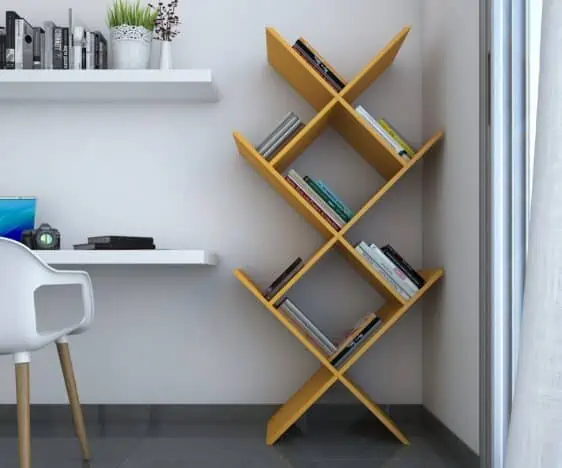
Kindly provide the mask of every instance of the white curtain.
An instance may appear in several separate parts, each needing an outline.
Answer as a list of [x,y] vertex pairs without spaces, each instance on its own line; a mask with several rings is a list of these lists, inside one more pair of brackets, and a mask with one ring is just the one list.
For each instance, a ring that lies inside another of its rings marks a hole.
[[530,232],[518,373],[509,435],[506,468],[562,468],[562,0],[543,0],[543,14],[539,95]]

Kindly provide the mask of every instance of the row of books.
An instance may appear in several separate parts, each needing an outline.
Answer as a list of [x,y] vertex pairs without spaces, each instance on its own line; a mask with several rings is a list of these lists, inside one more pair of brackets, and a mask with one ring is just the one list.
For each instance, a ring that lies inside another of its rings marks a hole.
[[300,130],[304,127],[304,124],[295,113],[289,112],[278,124],[275,128],[260,144],[256,146],[256,150],[268,161],[272,159]]
[[285,178],[290,185],[323,217],[334,229],[338,231],[354,216],[354,212],[335,193],[324,181],[312,179],[310,176],[303,177],[294,170],[291,169]]
[[373,243],[369,245],[366,242],[362,241],[355,246],[356,251],[370,264],[372,268],[385,278],[390,285],[398,292],[400,296],[407,300],[411,299],[424,286],[426,281],[403,258],[389,245],[379,248]]
[[86,28],[81,26],[73,26],[72,9],[69,9],[69,26],[59,26],[50,21],[44,22],[42,26],[33,26],[24,18],[14,11],[6,11],[5,17],[6,21],[5,27],[0,27],[0,69],[12,70],[29,69],[53,69],[57,70],[80,69],[108,69],[108,53],[107,40],[100,31],[90,31]]
[[156,247],[154,243],[154,238],[150,237],[126,236],[105,235],[103,236],[96,236],[88,237],[88,242],[81,244],[74,244],[74,250],[154,250]]
[[375,332],[382,324],[382,320],[373,313],[371,313],[361,319],[349,333],[336,345],[307,317],[293,301],[286,297],[278,303],[278,309],[284,313],[291,323],[302,330],[308,338],[320,348],[328,358],[332,365],[337,367],[343,364],[351,355],[355,349]]
[[345,80],[315,51],[308,42],[306,42],[302,37],[297,40],[293,46],[293,49],[329,84],[338,92],[344,88],[346,84]]
[[401,157],[408,161],[415,156],[416,152],[413,148],[398,132],[387,120],[381,118],[377,119],[372,116],[365,108],[358,104],[355,109],[359,114],[375,131],[378,135],[382,137],[395,152]]

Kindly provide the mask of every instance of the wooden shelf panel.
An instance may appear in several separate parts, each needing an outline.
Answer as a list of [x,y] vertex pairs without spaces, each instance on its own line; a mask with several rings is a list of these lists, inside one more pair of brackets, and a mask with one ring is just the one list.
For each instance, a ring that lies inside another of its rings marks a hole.
[[317,74],[314,70],[273,28],[266,28],[266,34],[267,52],[268,60],[272,67],[302,96],[318,111],[324,108],[336,95],[336,91]]
[[325,367],[321,367],[276,413],[270,419],[267,426],[267,436],[266,441],[268,445],[274,444],[314,403],[319,400],[326,391],[337,381],[337,377]]
[[337,234],[334,228],[303,199],[273,167],[270,163],[263,158],[255,149],[251,143],[240,134],[236,132],[233,135],[239,152],[270,185],[298,212],[326,238],[330,239]]
[[328,356],[316,344],[309,340],[301,328],[293,324],[282,312],[277,309],[263,297],[262,293],[252,280],[242,270],[238,269],[234,271],[234,275],[256,298],[264,306],[317,358],[325,366],[331,370],[334,374],[338,374],[338,371],[332,366],[328,360]]
[[435,269],[431,270],[423,270],[419,272],[426,281],[426,283],[414,297],[410,299],[407,304],[403,305],[388,303],[375,312],[383,320],[383,324],[377,331],[358,347],[349,359],[338,369],[341,374],[345,374],[370,348],[373,344],[396,324],[423,296],[433,285],[443,277],[444,273],[443,269]]
[[376,169],[379,174],[387,180],[390,179],[403,168],[406,163],[404,159],[394,153],[390,147],[359,115],[349,104],[341,99],[333,111],[331,120],[335,128],[354,149],[368,162]]
[[410,161],[378,190],[376,194],[369,200],[365,204],[347,224],[343,226],[340,232],[342,236],[347,232],[396,184],[400,180],[405,176],[408,171],[432,149],[443,137],[443,132],[439,131],[429,139]]
[[359,73],[342,91],[342,96],[349,102],[354,102],[393,62],[404,42],[407,36],[410,31],[410,27],[404,27],[367,66],[364,70]]
[[344,376],[340,376],[339,379],[351,392],[360,402],[364,404],[379,421],[401,442],[405,445],[410,445],[410,442],[388,415],[376,404],[371,400],[367,393],[363,391],[355,384],[351,380]]
[[403,304],[407,301],[400,296],[398,292],[388,283],[384,277],[374,270],[366,260],[356,251],[352,245],[343,238],[339,238],[336,247],[354,268],[357,271],[386,299],[394,303]]
[[272,159],[271,163],[279,172],[283,172],[305,151],[324,130],[328,125],[330,116],[338,100],[334,100],[321,110],[303,129],[289,144]]

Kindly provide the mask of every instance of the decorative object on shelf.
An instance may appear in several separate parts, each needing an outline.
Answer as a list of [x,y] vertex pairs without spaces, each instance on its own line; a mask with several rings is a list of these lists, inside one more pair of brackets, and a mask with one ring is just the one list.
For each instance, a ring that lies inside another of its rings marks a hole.
[[155,21],[155,31],[156,39],[161,41],[160,60],[160,69],[167,70],[172,68],[171,47],[172,40],[179,34],[179,26],[180,22],[179,17],[176,13],[176,9],[178,5],[178,0],[172,0],[171,2],[165,5],[162,1],[156,5],[150,4],[149,5],[157,14]]
[[61,238],[60,231],[52,227],[48,223],[43,223],[36,229],[26,230],[22,232],[21,243],[34,250],[59,250],[60,248]]
[[157,13],[149,6],[141,6],[139,0],[134,5],[123,0],[116,0],[108,12],[107,21],[111,31],[111,38],[113,54],[113,68],[120,69],[148,69],[150,62],[151,46]]

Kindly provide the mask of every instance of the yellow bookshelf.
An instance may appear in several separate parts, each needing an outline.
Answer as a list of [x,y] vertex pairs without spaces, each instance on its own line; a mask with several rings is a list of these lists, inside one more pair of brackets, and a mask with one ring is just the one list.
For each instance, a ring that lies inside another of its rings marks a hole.
[[[327,240],[306,262],[303,268],[270,300],[265,299],[259,289],[245,272],[239,269],[233,273],[244,287],[299,341],[316,357],[321,365],[317,371],[270,419],[267,426],[266,441],[268,445],[274,444],[329,388],[339,381],[399,440],[406,445],[410,442],[383,410],[347,376],[348,370],[389,330],[405,315],[444,274],[442,269],[423,270],[418,272],[427,282],[415,296],[408,300],[403,299],[394,288],[363,259],[345,237],[349,230],[422,158],[430,151],[444,135],[439,131],[427,141],[409,162],[396,155],[388,145],[357,113],[352,106],[353,101],[392,64],[411,28],[405,28],[352,80],[338,93],[314,71],[273,28],[266,28],[267,55],[269,63],[318,113],[270,162],[263,158],[246,138],[236,131],[233,136],[240,155],[299,213]],[[382,326],[355,349],[353,354],[338,369],[331,364],[328,356],[280,311],[273,306],[331,249],[336,249],[387,301],[375,312],[382,320]],[[333,127],[385,180],[383,186],[358,210],[356,215],[338,232],[287,183],[282,174],[328,126]]]

